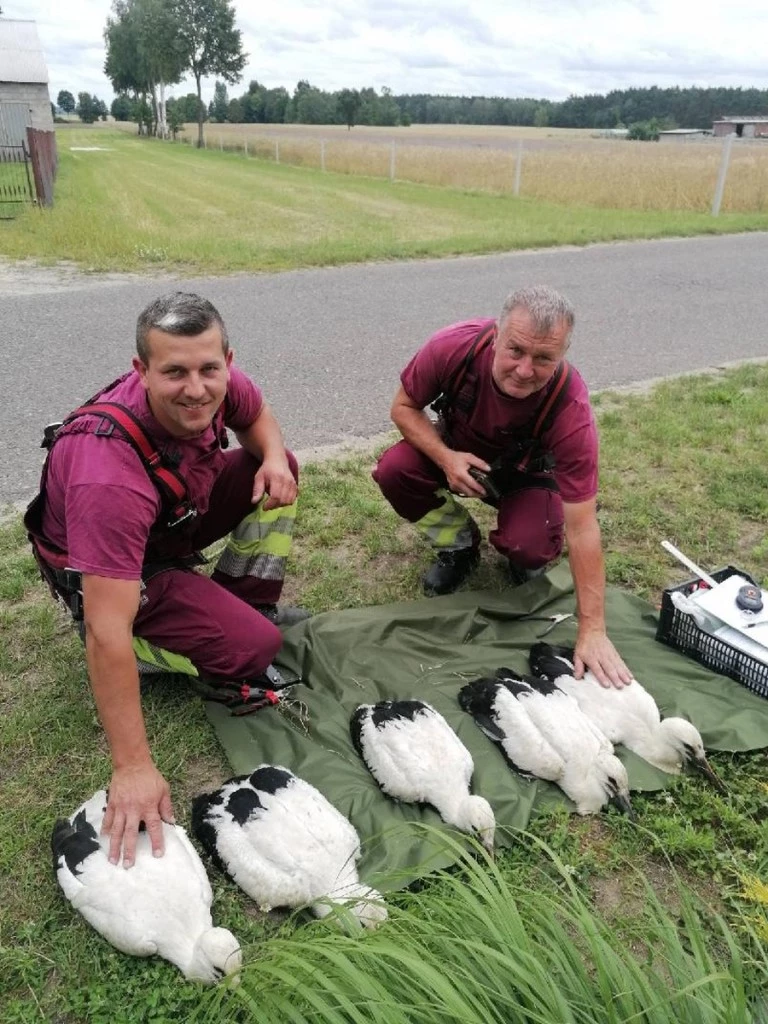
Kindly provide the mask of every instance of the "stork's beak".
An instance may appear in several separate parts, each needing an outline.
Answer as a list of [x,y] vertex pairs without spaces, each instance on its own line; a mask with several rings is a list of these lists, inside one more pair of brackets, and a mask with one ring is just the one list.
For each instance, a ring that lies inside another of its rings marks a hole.
[[704,775],[721,794],[728,795],[729,793],[728,789],[716,773],[705,756],[697,759],[693,760],[693,766]]
[[610,802],[620,811],[628,816],[630,820],[635,820],[635,815],[629,798],[620,793],[611,798]]
[[480,833],[480,840],[483,847],[491,859],[495,859],[494,841],[493,836],[487,832]]

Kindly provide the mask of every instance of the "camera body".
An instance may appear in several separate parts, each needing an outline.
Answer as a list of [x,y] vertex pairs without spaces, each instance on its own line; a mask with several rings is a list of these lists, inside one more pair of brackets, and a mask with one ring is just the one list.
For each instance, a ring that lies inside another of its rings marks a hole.
[[470,476],[484,488],[488,499],[494,502],[498,502],[501,498],[501,492],[493,480],[491,475],[475,467],[470,467],[468,471]]

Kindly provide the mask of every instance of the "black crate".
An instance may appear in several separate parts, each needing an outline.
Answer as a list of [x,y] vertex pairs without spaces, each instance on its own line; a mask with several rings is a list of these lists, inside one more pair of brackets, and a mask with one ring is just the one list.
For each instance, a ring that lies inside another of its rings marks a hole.
[[[701,581],[692,579],[677,586],[664,590],[656,636],[657,640],[679,650],[713,671],[730,677],[759,695],[768,698],[768,664],[763,663],[721,639],[701,630],[689,615],[683,614],[674,607],[670,595],[674,592],[691,593]],[[736,574],[751,582],[755,582],[748,574],[731,566],[710,573],[717,583],[721,582]]]

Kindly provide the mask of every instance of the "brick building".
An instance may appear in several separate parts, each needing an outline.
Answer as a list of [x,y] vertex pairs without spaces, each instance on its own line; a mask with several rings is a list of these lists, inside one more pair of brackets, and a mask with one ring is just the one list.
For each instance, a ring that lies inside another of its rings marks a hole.
[[733,134],[738,137],[749,138],[768,138],[768,116],[760,115],[748,117],[741,116],[737,117],[725,117],[713,122],[713,132],[716,138]]

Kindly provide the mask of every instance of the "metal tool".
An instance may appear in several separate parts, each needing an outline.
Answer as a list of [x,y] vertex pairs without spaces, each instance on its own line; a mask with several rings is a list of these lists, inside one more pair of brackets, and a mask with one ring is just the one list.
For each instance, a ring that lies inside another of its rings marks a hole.
[[718,586],[717,582],[699,566],[682,553],[681,551],[667,540],[662,540],[661,545],[680,562],[693,572],[711,588]]
[[266,707],[278,705],[280,701],[280,691],[301,681],[300,679],[287,680],[275,666],[270,664],[260,676],[252,682],[264,682],[266,686],[253,686],[250,681],[223,681],[214,685],[202,679],[195,679],[192,683],[194,689],[206,700],[224,704],[233,716],[240,716],[252,713]]
[[551,615],[530,615],[522,616],[519,621],[545,621],[550,623],[541,633],[537,634],[536,638],[541,639],[547,635],[560,623],[570,618],[574,617],[573,613],[560,613]]

